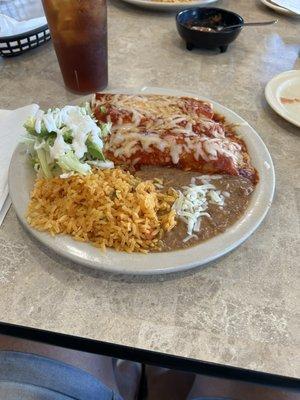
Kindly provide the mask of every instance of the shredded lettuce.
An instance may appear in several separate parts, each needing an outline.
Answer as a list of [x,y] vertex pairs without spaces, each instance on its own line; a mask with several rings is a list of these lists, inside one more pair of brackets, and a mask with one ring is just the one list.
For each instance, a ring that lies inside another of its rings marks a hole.
[[100,146],[93,142],[91,137],[88,137],[86,143],[88,151],[88,152],[93,158],[94,159],[102,161],[105,161],[105,158],[100,147]]
[[91,171],[90,170],[91,168],[89,164],[80,162],[73,152],[69,150],[69,152],[59,157],[57,161],[58,164],[61,168],[64,173],[73,171],[82,174],[86,174]]
[[36,151],[37,155],[38,163],[40,166],[44,176],[47,178],[51,178],[53,176],[47,159],[47,155],[46,151],[42,148],[38,148]]
[[50,109],[46,112],[39,110],[36,116],[28,118],[24,125],[27,134],[23,141],[27,147],[30,159],[35,169],[43,176],[47,178],[72,172],[83,174],[88,174],[91,170],[91,165],[99,168],[114,165],[108,160],[106,160],[102,150],[104,145],[103,138],[110,133],[111,124],[98,123],[93,116],[89,102],[82,106],[66,106],[61,109]]

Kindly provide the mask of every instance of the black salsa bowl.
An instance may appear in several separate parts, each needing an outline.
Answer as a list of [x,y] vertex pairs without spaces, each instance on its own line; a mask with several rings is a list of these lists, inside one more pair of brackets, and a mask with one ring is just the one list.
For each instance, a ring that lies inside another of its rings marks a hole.
[[[188,50],[192,50],[194,47],[198,48],[211,49],[219,48],[221,52],[225,52],[227,49],[229,44],[234,41],[242,30],[242,26],[217,32],[218,27],[224,27],[239,24],[244,24],[243,18],[239,15],[233,12],[227,10],[216,8],[190,8],[178,12],[176,16],[176,21],[178,32],[185,42]],[[204,29],[203,31],[191,29],[193,26],[216,29],[216,31],[209,32]]]

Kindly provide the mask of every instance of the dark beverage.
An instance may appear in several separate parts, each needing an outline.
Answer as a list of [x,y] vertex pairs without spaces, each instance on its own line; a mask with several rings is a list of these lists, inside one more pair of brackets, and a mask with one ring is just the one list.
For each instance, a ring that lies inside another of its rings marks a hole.
[[79,93],[88,93],[103,89],[107,86],[108,77],[107,64],[107,13],[106,0],[43,0],[43,4],[55,50],[66,87],[72,91]]

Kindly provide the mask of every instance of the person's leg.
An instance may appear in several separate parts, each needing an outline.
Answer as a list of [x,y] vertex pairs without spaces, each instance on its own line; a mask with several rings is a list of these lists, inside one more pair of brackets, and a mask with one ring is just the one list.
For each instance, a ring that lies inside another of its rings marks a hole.
[[185,400],[191,388],[195,378],[195,374],[186,372],[173,370],[157,367],[150,366],[146,366],[145,372],[147,383],[147,400]]
[[11,351],[0,351],[0,398],[4,400],[15,400],[16,398],[32,400],[69,400],[73,399],[82,400],[123,400],[118,394],[102,382],[83,370],[50,358],[28,353]]
[[217,378],[191,373],[155,367],[146,366],[147,389],[147,400],[276,400],[300,400],[300,393],[266,386],[225,379]]
[[215,398],[222,398],[236,400],[300,400],[300,394],[290,391],[259,385],[237,381],[217,378],[200,375],[197,375],[193,385],[186,399],[187,400],[202,400],[202,398],[206,400],[212,400]]
[[7,350],[23,352],[39,355],[63,362],[81,369],[89,373],[115,392],[120,394],[124,400],[135,400],[139,385],[141,368],[139,364],[128,361],[124,361],[118,362],[110,357],[67,349],[56,346],[49,345],[28,340],[19,339],[4,335],[0,335],[0,350]]
[[110,357],[100,356],[93,354],[72,350],[27,340],[16,338],[4,335],[0,335],[0,350],[9,350],[30,353],[39,355],[63,362],[82,369],[100,380],[115,391],[118,391],[118,387],[115,379],[112,361]]
[[117,384],[118,390],[121,396],[126,400],[136,400],[139,392],[139,387],[141,380],[141,374],[142,368],[140,363],[125,360],[117,359],[113,359],[113,368],[115,380]]

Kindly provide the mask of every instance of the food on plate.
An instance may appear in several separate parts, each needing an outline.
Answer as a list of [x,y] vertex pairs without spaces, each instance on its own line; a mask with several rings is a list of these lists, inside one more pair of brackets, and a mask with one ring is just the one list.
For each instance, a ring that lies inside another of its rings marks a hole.
[[280,100],[282,104],[289,104],[300,103],[300,98],[290,98],[280,97]]
[[186,3],[194,1],[192,0],[150,0],[154,2],[167,3]]
[[176,225],[175,212],[172,207],[178,195],[172,189],[162,192],[150,181],[144,181],[120,169],[112,169],[102,170],[98,169],[87,175],[81,175],[77,174],[63,179],[59,177],[47,179],[38,179],[35,184],[28,208],[27,219],[30,225],[39,230],[57,234],[62,233],[69,234],[79,241],[90,242],[102,249],[109,247],[128,252],[137,251],[144,252],[161,249],[163,235]]
[[211,103],[193,98],[152,95],[133,95],[97,93],[89,104],[83,107],[67,106],[61,109],[52,109],[45,112],[39,111],[36,117],[29,119],[25,124],[28,134],[25,140],[29,149],[29,156],[38,175],[30,199],[26,220],[33,228],[53,234],[68,234],[80,241],[89,242],[102,249],[109,248],[129,252],[170,251],[192,246],[214,237],[230,228],[246,211],[259,176],[252,164],[244,141],[234,133],[234,129],[223,117],[216,114]]
[[103,139],[109,132],[110,128],[110,124],[105,123],[101,124],[97,124],[92,115],[88,102],[84,107],[74,106],[66,106],[61,109],[56,108],[50,109],[46,112],[39,110],[35,117],[30,117],[25,123],[27,135],[24,139],[28,146],[30,157],[36,171],[42,176],[49,178],[56,175],[73,172],[85,174],[91,171],[91,166],[99,165],[101,167],[110,167],[114,165],[106,161],[102,151],[103,147]]
[[164,190],[171,188],[176,190],[178,196],[173,205],[176,215],[177,224],[173,229],[165,233],[163,237],[163,251],[170,251],[189,247],[212,238],[219,234],[224,232],[237,221],[239,220],[246,211],[250,201],[255,186],[249,179],[237,176],[221,175],[200,175],[192,171],[183,171],[172,168],[156,167],[151,166],[149,167],[144,167],[135,174],[144,179],[149,179],[154,176],[159,176],[163,183]]
[[92,109],[97,119],[102,123],[112,123],[111,134],[105,138],[104,154],[111,160],[117,164],[125,164],[137,167],[144,165],[167,166],[175,166],[181,169],[197,171],[206,174],[226,174],[246,177],[255,183],[258,175],[252,165],[244,142],[215,114],[211,103],[188,97],[182,97],[151,95],[133,95],[97,93],[92,104]]

